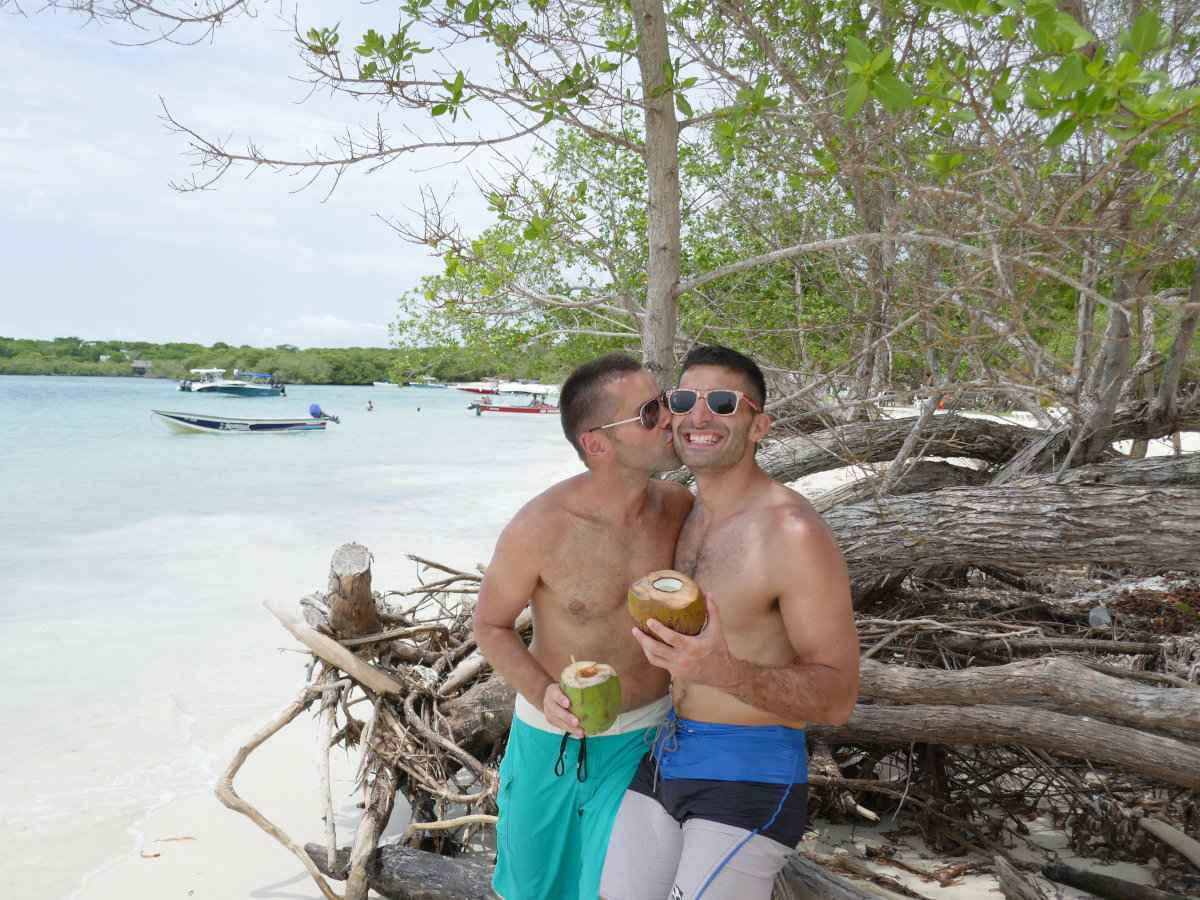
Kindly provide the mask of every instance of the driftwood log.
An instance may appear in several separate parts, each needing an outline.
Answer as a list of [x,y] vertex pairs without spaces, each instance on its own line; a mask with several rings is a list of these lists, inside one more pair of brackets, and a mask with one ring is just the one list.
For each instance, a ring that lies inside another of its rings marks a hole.
[[1050,880],[1084,890],[1108,900],[1188,900],[1184,895],[1164,891],[1118,878],[1076,868],[1060,863],[1043,865],[1042,874]]

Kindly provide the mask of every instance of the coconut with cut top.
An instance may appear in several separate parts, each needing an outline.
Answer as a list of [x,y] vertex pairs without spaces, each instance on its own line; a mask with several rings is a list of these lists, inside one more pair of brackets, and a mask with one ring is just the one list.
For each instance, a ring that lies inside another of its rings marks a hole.
[[696,582],[683,573],[673,570],[660,570],[651,573],[634,582],[628,593],[628,610],[640,629],[653,636],[646,626],[647,621],[653,618],[672,630],[685,635],[697,635],[708,621],[705,599]]
[[561,671],[560,687],[571,702],[571,711],[578,719],[585,734],[592,735],[606,731],[616,721],[621,709],[621,696],[620,679],[611,665],[593,661],[573,661]]

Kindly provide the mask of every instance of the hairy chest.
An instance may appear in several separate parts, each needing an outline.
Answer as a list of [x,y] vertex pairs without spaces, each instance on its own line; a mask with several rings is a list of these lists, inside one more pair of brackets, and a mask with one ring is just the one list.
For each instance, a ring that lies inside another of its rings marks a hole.
[[657,519],[637,528],[579,528],[563,536],[554,558],[542,575],[538,599],[580,623],[607,618],[624,609],[630,583],[651,571],[672,567],[679,524]]

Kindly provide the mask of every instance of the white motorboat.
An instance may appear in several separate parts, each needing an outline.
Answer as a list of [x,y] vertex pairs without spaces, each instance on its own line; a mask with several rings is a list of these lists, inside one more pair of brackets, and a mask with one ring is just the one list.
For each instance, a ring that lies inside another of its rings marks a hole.
[[199,368],[190,370],[194,378],[179,382],[179,390],[197,393],[217,393],[243,397],[260,396],[286,396],[286,387],[267,373],[245,372],[234,369],[235,379],[224,378],[227,370],[219,368]]

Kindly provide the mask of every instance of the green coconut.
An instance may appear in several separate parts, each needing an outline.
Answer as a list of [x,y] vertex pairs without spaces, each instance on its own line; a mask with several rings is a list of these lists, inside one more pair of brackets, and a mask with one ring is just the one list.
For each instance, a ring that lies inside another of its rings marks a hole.
[[676,632],[685,635],[697,635],[708,621],[705,599],[697,583],[683,573],[673,570],[660,570],[651,573],[634,582],[628,593],[628,610],[640,629],[653,636],[646,626],[648,619],[654,619]]
[[621,709],[621,695],[620,680],[615,670],[607,664],[590,661],[571,662],[562,672],[560,678],[560,687],[571,703],[571,711],[578,719],[585,734],[592,735],[606,731],[616,721]]

